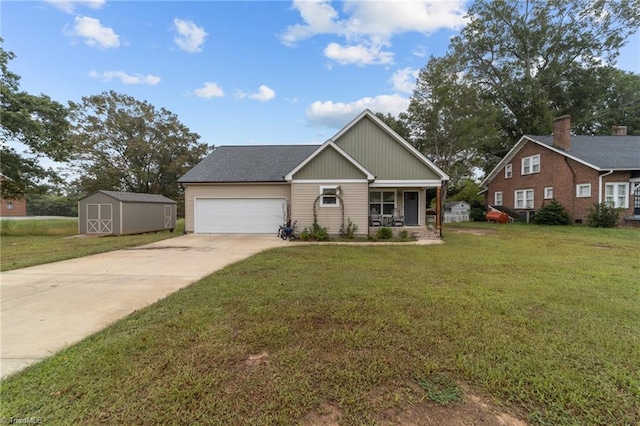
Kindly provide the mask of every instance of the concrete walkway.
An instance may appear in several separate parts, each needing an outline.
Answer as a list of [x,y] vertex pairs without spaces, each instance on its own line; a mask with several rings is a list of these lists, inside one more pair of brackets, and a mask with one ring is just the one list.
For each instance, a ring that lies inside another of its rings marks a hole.
[[274,235],[196,235],[190,234],[138,247],[0,273],[1,343],[0,377],[5,377],[80,340],[138,309],[148,305],[189,284],[225,266],[269,248],[288,245]]

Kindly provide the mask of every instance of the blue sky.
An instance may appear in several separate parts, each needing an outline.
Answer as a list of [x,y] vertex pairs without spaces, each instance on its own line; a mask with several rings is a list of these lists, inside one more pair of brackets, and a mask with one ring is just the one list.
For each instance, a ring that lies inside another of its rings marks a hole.
[[[322,143],[365,108],[395,114],[406,110],[418,70],[424,66],[430,55],[440,56],[445,53],[449,40],[463,25],[468,2],[461,0],[387,1],[189,1],[2,1],[1,6],[1,31],[5,49],[18,55],[8,66],[21,77],[21,89],[33,94],[43,93],[64,104],[109,90],[127,94],[171,111],[205,143],[219,145]],[[620,68],[640,74],[640,34],[634,34],[617,62]]]

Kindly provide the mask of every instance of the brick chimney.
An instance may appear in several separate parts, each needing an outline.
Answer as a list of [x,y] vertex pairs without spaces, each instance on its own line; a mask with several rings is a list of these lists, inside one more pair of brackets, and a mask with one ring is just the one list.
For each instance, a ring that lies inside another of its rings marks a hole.
[[613,127],[613,132],[611,133],[615,136],[627,136],[627,126],[617,126],[617,125]]
[[570,138],[571,126],[571,119],[570,115],[565,115],[554,119],[553,124],[553,146],[557,148],[565,150],[569,150],[571,146]]

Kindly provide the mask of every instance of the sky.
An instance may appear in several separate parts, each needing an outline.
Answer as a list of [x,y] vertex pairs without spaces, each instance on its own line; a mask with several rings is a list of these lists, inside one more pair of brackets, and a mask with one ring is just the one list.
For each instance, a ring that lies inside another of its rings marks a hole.
[[[394,115],[406,110],[418,72],[432,55],[443,56],[451,39],[464,25],[468,0],[379,1],[147,1],[90,0],[78,1],[1,1],[1,34],[4,50],[15,52],[16,58],[9,63],[9,69],[20,76],[21,89],[32,94],[45,94],[63,104],[110,90],[129,95],[175,113],[184,125],[201,136],[201,142],[213,145],[318,144],[331,137],[365,108]],[[617,67],[640,74],[640,34],[635,33],[621,52]]]

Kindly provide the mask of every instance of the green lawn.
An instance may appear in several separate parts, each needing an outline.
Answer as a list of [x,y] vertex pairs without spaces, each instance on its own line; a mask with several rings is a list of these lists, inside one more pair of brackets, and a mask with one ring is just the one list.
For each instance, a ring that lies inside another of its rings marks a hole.
[[39,417],[50,424],[160,424],[191,423],[226,424],[293,424],[306,422],[308,413],[322,411],[328,404],[339,411],[341,425],[382,423],[383,413],[412,405],[427,397],[430,382],[452,380],[535,425],[640,425],[640,230],[479,224],[485,235],[473,235],[469,225],[445,228],[446,244],[431,246],[293,246],[272,250],[235,264],[136,313],[93,336],[3,382],[0,417]]
[[73,219],[41,220],[0,220],[0,270],[4,271],[90,255],[145,244],[180,235],[184,227],[184,220],[178,220],[178,229],[173,233],[166,231],[146,234],[114,237],[68,238],[78,234],[78,220]]

